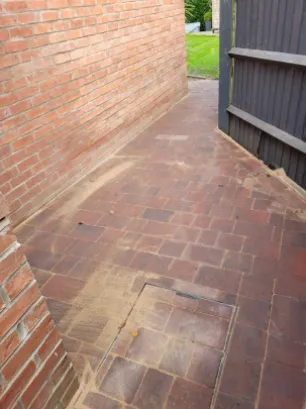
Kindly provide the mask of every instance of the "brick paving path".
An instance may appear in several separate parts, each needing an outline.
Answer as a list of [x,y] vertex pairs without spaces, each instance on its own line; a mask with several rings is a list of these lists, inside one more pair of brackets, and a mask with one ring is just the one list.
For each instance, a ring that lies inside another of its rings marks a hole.
[[[306,279],[306,203],[301,198],[256,160],[215,131],[217,120],[217,82],[197,81],[190,83],[190,95],[95,171],[17,229],[16,233],[24,247],[50,309],[81,379],[81,388],[72,404],[74,408],[133,409],[209,409],[212,404],[215,409],[305,409]],[[153,285],[166,288],[166,299],[147,293]],[[194,295],[191,299],[176,296],[177,291]]]

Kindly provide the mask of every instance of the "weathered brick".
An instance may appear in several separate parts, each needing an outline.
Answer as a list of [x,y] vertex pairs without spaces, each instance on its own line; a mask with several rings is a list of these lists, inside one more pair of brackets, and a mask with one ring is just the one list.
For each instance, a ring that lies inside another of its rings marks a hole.
[[30,379],[33,375],[35,373],[36,367],[35,363],[31,360],[29,362],[19,375],[14,381],[14,382],[10,384],[8,389],[0,399],[0,407],[7,408],[9,408],[11,404],[15,401],[19,393],[22,392],[23,388],[26,386]]
[[63,356],[65,352],[64,351],[63,344],[60,344],[53,353],[42,366],[23,394],[21,400],[25,407],[28,407],[30,403],[36,395],[38,390],[42,387],[48,377],[52,372],[56,364],[60,361]]
[[17,347],[20,343],[17,331],[13,330],[5,339],[0,342],[0,365],[1,367],[6,360],[7,360]]
[[34,277],[32,273],[28,264],[25,264],[7,283],[4,287],[5,290],[12,301],[16,297],[34,278]]
[[35,301],[39,296],[38,288],[35,283],[27,289],[11,306],[5,313],[1,315],[0,320],[0,338],[19,320],[20,316],[24,314],[27,310]]
[[48,315],[34,331],[28,339],[18,350],[14,355],[6,364],[2,371],[3,376],[9,381],[18,371],[21,366],[22,366],[38,347],[41,343],[52,327],[54,325],[50,315]]
[[25,324],[29,331],[31,331],[40,320],[46,313],[47,311],[47,307],[43,299],[40,299],[26,314],[23,319],[24,324]]
[[25,262],[25,258],[23,253],[21,249],[17,247],[17,250],[9,253],[1,262],[0,265],[0,283],[1,283],[16,271],[20,265],[21,264]]

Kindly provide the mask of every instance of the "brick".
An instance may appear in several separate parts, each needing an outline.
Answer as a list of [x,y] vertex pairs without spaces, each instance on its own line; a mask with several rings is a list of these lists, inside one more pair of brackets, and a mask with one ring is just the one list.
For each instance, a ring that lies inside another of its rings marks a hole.
[[262,278],[267,280],[272,279],[278,275],[279,268],[278,263],[277,261],[269,259],[259,257],[255,257],[254,262],[252,269],[252,275],[257,278]]
[[244,273],[248,273],[251,271],[253,263],[253,258],[251,255],[238,253],[238,252],[231,251],[227,251],[225,254],[224,259],[223,257],[222,267],[229,270],[236,271]]
[[0,39],[1,41],[5,41],[9,39],[9,30],[7,29],[4,29],[0,30]]
[[22,403],[27,407],[36,395],[38,390],[42,387],[49,375],[53,370],[55,366],[61,359],[65,352],[61,343],[56,349],[52,355],[46,360],[40,368],[38,373],[36,373],[34,378],[23,394],[21,398]]
[[256,256],[269,259],[276,260],[279,258],[280,249],[280,245],[269,240],[263,239],[259,240],[255,237],[251,237],[253,238],[247,238],[243,246],[242,251],[244,253],[252,254]]
[[27,326],[28,331],[31,331],[38,323],[44,315],[46,315],[47,310],[46,305],[43,299],[41,299],[30,309],[29,309],[23,319],[24,324]]
[[24,50],[28,47],[27,45],[27,41],[23,40],[15,40],[13,41],[7,42],[5,45],[5,49],[7,53],[15,53]]
[[54,348],[59,342],[60,341],[60,337],[58,332],[56,328],[54,328],[49,334],[47,338],[44,342],[39,348],[38,351],[38,355],[42,361],[46,359],[46,358]]
[[208,228],[211,222],[211,217],[202,215],[198,215],[195,220],[193,224],[194,227],[200,227],[198,228],[204,229]]
[[19,339],[18,334],[16,330],[13,330],[6,338],[1,341],[0,346],[0,363],[1,367],[2,367],[4,363],[11,355],[18,346],[20,342]]
[[233,271],[225,270],[208,266],[203,266],[199,269],[194,282],[197,284],[221,290],[229,293],[233,293],[233,294],[237,293],[240,280],[241,276],[239,273]]
[[242,247],[243,242],[243,238],[235,234],[224,233],[220,233],[219,237],[218,238],[217,245],[219,248],[236,251],[240,251]]
[[148,221],[142,228],[141,232],[148,235],[159,236],[165,238],[172,238],[177,228],[176,226],[165,223],[158,222],[152,221]]
[[51,381],[47,381],[43,387],[41,389],[37,395],[34,399],[31,404],[30,409],[41,409],[43,406],[49,399],[54,391],[54,386]]
[[16,242],[16,238],[14,235],[8,234],[7,235],[1,236],[0,237],[0,253],[2,254],[9,249],[12,245],[12,244]]
[[235,221],[234,220],[230,220],[217,218],[213,218],[209,226],[210,229],[223,232],[226,233],[231,233],[233,230],[235,223]]
[[46,316],[37,329],[35,329],[28,340],[24,343],[21,346],[18,350],[13,356],[6,364],[2,370],[3,376],[7,379],[5,380],[10,380],[18,371],[38,347],[41,343],[52,327],[53,326],[53,322],[50,316]]
[[130,265],[134,269],[140,270],[158,273],[158,274],[167,275],[167,272],[172,259],[167,257],[157,255],[150,253],[140,252],[135,255]]
[[186,281],[194,282],[193,281],[199,266],[198,263],[182,260],[173,260],[167,273],[167,277],[168,276]]
[[219,218],[230,219],[234,211],[234,207],[231,205],[219,204],[221,205],[213,206],[210,212],[210,216]]
[[21,373],[14,381],[10,386],[8,390],[5,393],[0,399],[0,405],[4,408],[8,408],[16,399],[18,395],[23,389],[34,374],[36,369],[36,367],[33,361],[30,361],[26,366]]
[[178,212],[176,212],[172,218],[171,221],[171,223],[179,225],[184,225],[189,226],[193,224],[195,217],[195,215],[190,213]]
[[42,21],[46,21],[57,20],[58,18],[58,12],[56,11],[50,11],[46,12],[42,12],[41,15],[41,19]]
[[156,253],[159,249],[161,246],[163,242],[162,238],[160,238],[152,236],[145,236],[144,234],[138,242],[136,246],[137,249],[141,251],[148,252]]
[[254,326],[262,329],[266,329],[268,325],[270,314],[270,310],[271,308],[269,303],[252,299],[250,299],[240,296],[238,299],[239,311],[237,320],[239,322]]
[[222,262],[223,256],[223,252],[222,250],[209,247],[200,246],[196,245],[190,245],[186,250],[184,254],[184,256],[192,261],[206,263],[204,264],[209,264],[215,266],[220,266]]
[[34,279],[33,275],[28,265],[26,263],[26,265],[22,267],[20,271],[18,271],[16,275],[8,281],[4,288],[11,300],[15,300],[13,299]]
[[178,227],[174,235],[173,236],[174,239],[177,240],[184,242],[195,242],[198,238],[200,235],[201,230],[198,228],[192,228],[183,226],[179,226],[181,227]]
[[2,297],[0,297],[0,312],[2,312],[6,307],[5,303],[4,302]]
[[216,231],[207,229],[203,229],[202,231],[201,229],[201,234],[198,240],[198,243],[209,246],[214,246],[215,244],[219,233]]
[[11,26],[16,24],[17,22],[17,16],[15,15],[2,15],[0,19],[0,25],[5,27],[6,26]]
[[74,238],[79,239],[86,241],[97,241],[103,234],[106,228],[102,227],[94,226],[86,224],[82,224],[80,225],[78,224],[75,228],[75,229],[70,232],[70,236]]
[[267,212],[262,210],[254,210],[238,208],[236,209],[235,210],[235,216],[239,218],[239,220],[242,220],[255,223],[262,224],[267,224],[271,215]]
[[234,233],[237,234],[249,237],[256,237],[258,240],[263,239],[270,239],[274,228],[270,225],[264,225],[247,221],[237,220],[234,230]]
[[186,246],[184,243],[175,242],[175,241],[166,240],[162,246],[159,251],[160,254],[163,254],[169,256],[176,257],[180,257],[182,254]]
[[106,215],[108,216],[103,216],[97,223],[98,226],[100,226],[112,228],[120,230],[125,228],[127,225],[129,221],[129,219],[125,217],[121,216],[113,215]]
[[67,406],[74,395],[78,391],[79,384],[74,372],[73,368],[71,368],[61,382],[56,388],[51,398],[46,405],[46,409],[53,409],[55,405],[62,401],[63,405]]
[[5,8],[8,13],[15,12],[19,12],[26,11],[28,8],[27,2],[25,1],[16,1],[12,3],[7,3],[5,4]]
[[[119,253],[115,255],[113,259],[114,263],[123,266],[130,266],[135,258],[137,257],[137,253],[133,250],[131,249],[127,249],[129,250],[124,250]],[[137,260],[135,263],[135,267],[137,264]]]
[[18,22],[21,24],[29,24],[34,23],[39,21],[39,16],[37,13],[33,12],[29,13],[22,13],[18,15]]
[[260,279],[249,276],[243,278],[241,285],[239,294],[249,298],[253,298],[258,300],[267,301],[271,301],[273,293],[273,288],[274,284],[273,280],[265,279],[266,278]]
[[2,337],[19,319],[35,301],[39,298],[39,294],[38,289],[36,285],[32,285],[21,295],[5,313],[1,315],[0,320],[0,336]]

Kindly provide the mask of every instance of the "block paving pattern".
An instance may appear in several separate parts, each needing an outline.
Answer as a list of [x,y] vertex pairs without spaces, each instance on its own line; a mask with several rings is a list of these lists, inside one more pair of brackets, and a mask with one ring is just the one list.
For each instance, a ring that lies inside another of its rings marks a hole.
[[[175,336],[177,344],[161,362],[162,367],[143,361],[142,349],[131,346],[129,350],[115,357],[107,377],[100,384],[101,364],[118,333],[124,329],[129,315],[145,283],[195,295],[237,306],[237,312],[214,409],[304,409],[305,399],[306,291],[306,201],[257,160],[215,130],[217,122],[217,83],[208,81],[190,82],[190,94],[174,108],[92,173],[16,229],[16,233],[23,246],[81,380],[82,385],[73,403],[72,408],[96,408],[101,394],[105,400],[103,408],[121,408],[112,381],[125,365],[122,375],[128,370],[142,387],[130,386],[124,396],[124,408],[142,407],[152,392],[148,385],[154,385],[159,394],[154,408],[180,408],[179,403],[185,408],[210,408],[207,389],[212,387],[213,380],[205,380],[205,388],[199,383],[196,362],[214,362],[213,358],[198,350],[199,357],[187,374],[181,359],[189,362],[188,348],[174,364],[169,357],[186,340]],[[168,304],[154,302],[147,313],[156,320],[156,328],[147,328],[143,322],[134,343],[148,338],[148,330],[157,332],[156,346],[167,333],[163,328],[170,312]],[[178,308],[173,314],[174,326],[179,332],[185,316]],[[159,359],[159,351],[145,354],[153,359]],[[214,320],[208,326],[216,331]],[[189,135],[187,139],[176,135]]]

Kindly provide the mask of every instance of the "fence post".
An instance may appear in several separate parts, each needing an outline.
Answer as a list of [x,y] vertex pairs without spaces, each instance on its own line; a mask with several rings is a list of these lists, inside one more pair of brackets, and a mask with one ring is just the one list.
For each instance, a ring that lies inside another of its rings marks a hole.
[[233,15],[233,0],[220,0],[220,66],[219,89],[219,112],[218,123],[219,129],[229,135],[229,116],[226,110],[229,105],[230,101],[231,75],[231,59],[228,53],[232,46]]

